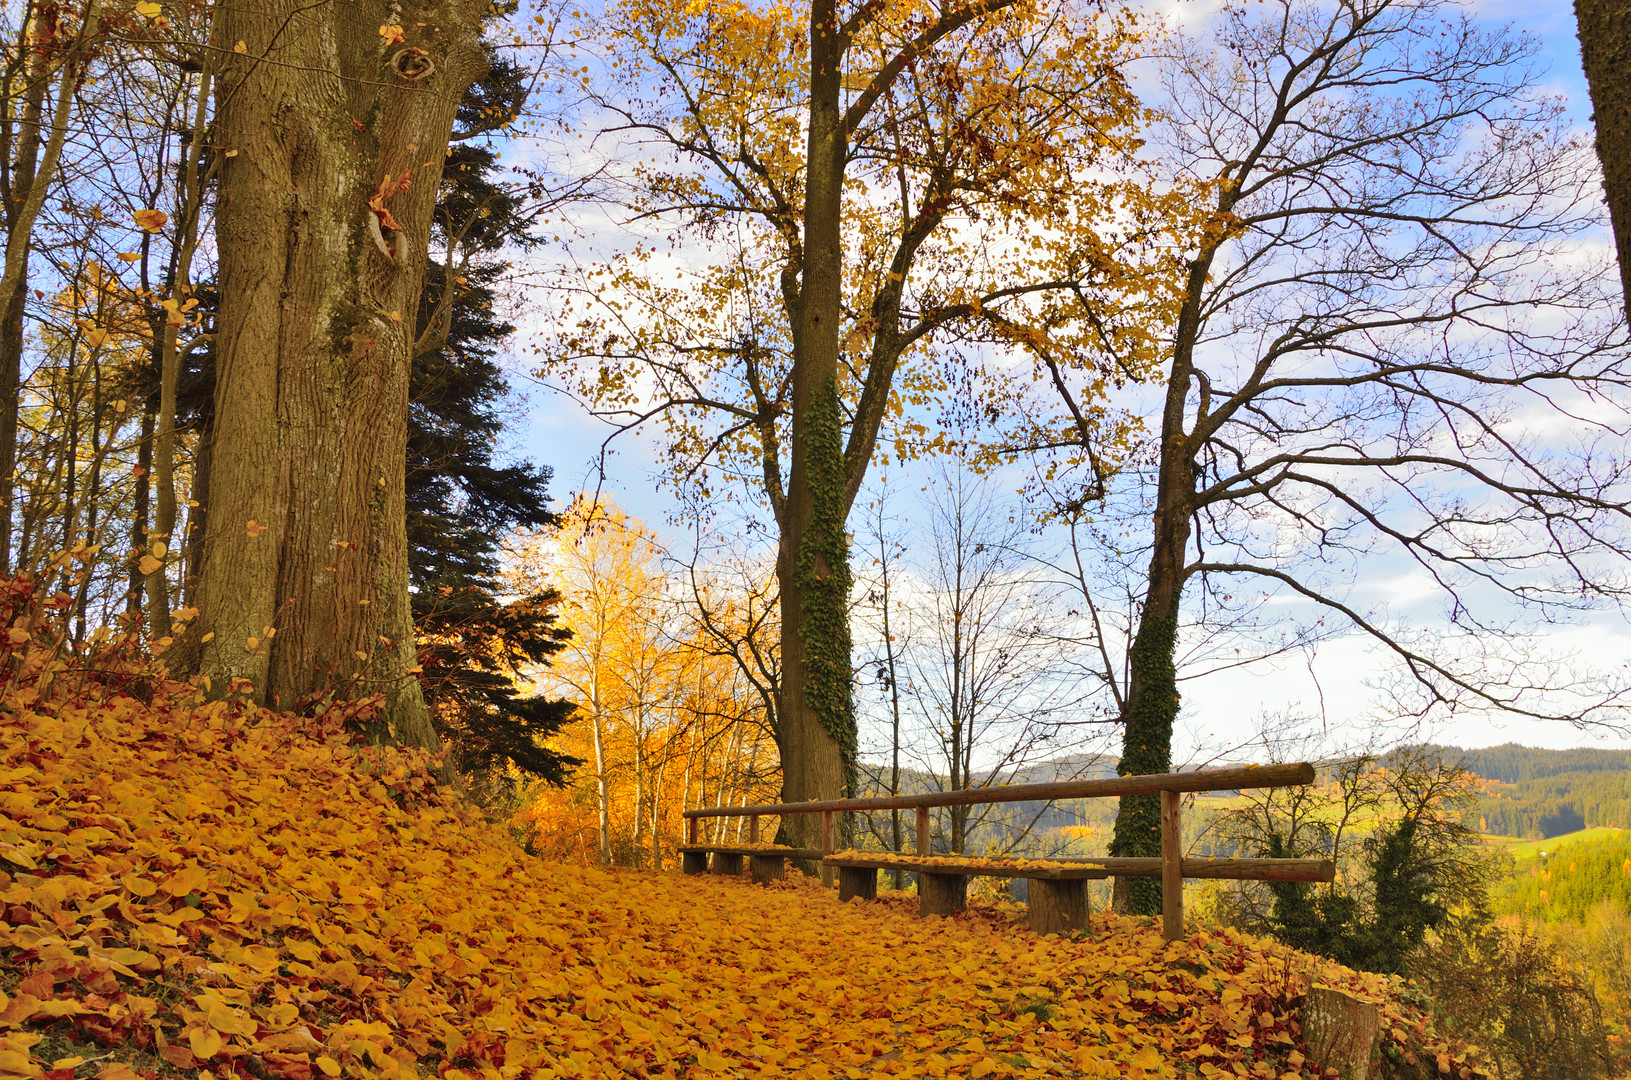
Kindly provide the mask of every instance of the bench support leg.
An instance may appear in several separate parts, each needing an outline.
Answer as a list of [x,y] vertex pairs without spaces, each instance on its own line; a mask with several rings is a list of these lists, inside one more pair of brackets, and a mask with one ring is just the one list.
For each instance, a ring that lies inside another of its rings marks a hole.
[[838,870],[838,900],[842,902],[855,898],[870,900],[876,899],[878,869],[842,866]]
[[742,856],[738,854],[729,854],[715,851],[713,855],[712,873],[716,875],[734,877],[742,876]]
[[703,874],[707,872],[707,852],[695,851],[687,851],[682,853],[682,872],[687,875]]
[[779,855],[751,855],[749,861],[752,880],[755,884],[762,884],[772,881],[785,879],[785,858]]
[[918,871],[919,911],[920,916],[952,914],[966,909],[967,875],[955,874],[930,873]]
[[1086,880],[1064,880],[1060,881],[1033,879],[1027,883],[1030,928],[1037,934],[1062,934],[1089,929]]

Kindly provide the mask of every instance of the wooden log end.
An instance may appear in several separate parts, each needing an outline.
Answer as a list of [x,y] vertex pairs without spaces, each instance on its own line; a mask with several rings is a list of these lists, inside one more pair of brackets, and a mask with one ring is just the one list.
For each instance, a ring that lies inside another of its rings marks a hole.
[[1377,1002],[1330,986],[1316,985],[1306,995],[1301,1012],[1302,1037],[1309,1048],[1309,1059],[1324,1069],[1335,1068],[1342,1080],[1368,1080],[1377,1049],[1380,1030],[1380,1010]]
[[950,915],[966,909],[968,875],[951,873],[933,873],[918,871],[919,917],[931,915]]
[[853,899],[876,900],[878,870],[874,868],[848,867],[838,867],[838,900],[843,902]]
[[1088,898],[1085,880],[1048,880],[1036,879],[1028,882],[1027,887],[1029,920],[1032,931],[1038,934],[1066,934],[1078,931],[1090,931]]

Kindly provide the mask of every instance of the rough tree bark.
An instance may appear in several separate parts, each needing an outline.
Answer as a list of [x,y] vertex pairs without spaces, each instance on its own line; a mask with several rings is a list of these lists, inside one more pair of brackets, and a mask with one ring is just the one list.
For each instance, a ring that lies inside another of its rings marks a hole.
[[[842,420],[837,394],[842,257],[841,200],[849,137],[840,103],[844,50],[834,0],[815,0],[811,8],[810,91],[804,250],[793,329],[794,351],[792,430],[789,476],[783,508],[777,570],[782,607],[780,712],[784,802],[853,794],[855,782],[855,725],[851,687],[851,638],[848,620],[849,566],[845,523],[847,508]],[[812,815],[784,816],[780,840],[798,847],[816,846],[818,824]]]
[[207,533],[197,593],[199,666],[213,688],[288,709],[326,696],[385,695],[380,735],[427,748],[438,744],[416,677],[405,543],[404,472],[410,350],[435,198],[456,109],[466,88],[485,71],[478,0],[393,0],[316,7],[291,0],[251,0],[218,8],[214,39],[221,46],[216,142],[223,154],[217,221],[221,298]]
[[1604,187],[1611,215],[1628,316],[1631,320],[1631,7],[1622,0],[1574,0],[1583,62],[1593,104],[1597,149],[1604,173]]

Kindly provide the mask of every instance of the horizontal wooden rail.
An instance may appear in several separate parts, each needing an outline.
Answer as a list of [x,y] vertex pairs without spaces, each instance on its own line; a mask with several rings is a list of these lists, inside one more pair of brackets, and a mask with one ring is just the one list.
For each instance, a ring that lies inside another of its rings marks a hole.
[[[968,876],[1020,876],[1046,884],[1043,908],[1032,905],[1032,926],[1040,932],[1087,928],[1084,879],[1108,876],[1160,876],[1162,884],[1164,934],[1170,941],[1183,936],[1183,878],[1325,882],[1333,881],[1335,866],[1328,860],[1294,859],[1189,859],[1182,855],[1180,817],[1183,794],[1308,785],[1317,777],[1313,764],[1299,763],[978,788],[911,795],[811,801],[802,803],[700,808],[682,812],[687,822],[686,873],[701,872],[710,850],[728,873],[742,858],[731,845],[699,845],[698,825],[701,818],[748,817],[750,844],[758,841],[760,816],[820,813],[823,878],[838,866],[847,880],[840,882],[840,899],[874,895],[877,869],[911,869],[919,874],[920,913],[943,914],[962,909]],[[917,857],[929,857],[929,812],[932,807],[1141,795],[1160,794],[1161,858],[1078,858],[1083,867],[1049,872],[1016,868],[998,870],[973,863],[907,865],[859,855],[833,859],[834,815],[855,811],[915,809]],[[781,865],[785,856],[755,851],[754,861]],[[925,883],[933,886],[933,899],[923,891]]]
[[728,817],[921,808],[992,803],[1123,796],[1164,792],[1186,793],[1305,785],[1313,782],[1316,772],[1311,764],[1303,763],[1204,770],[1182,773],[1121,776],[1113,778],[999,786],[911,795],[811,801],[802,803],[731,807],[709,807],[683,811],[684,818]]
[[[866,854],[830,856],[827,861],[843,865],[888,870],[1043,880],[1093,879],[1111,876],[1154,877],[1163,874],[1164,859],[1157,857],[1054,858],[1045,861],[1065,866],[1042,866],[1000,865],[1000,859],[981,864],[959,865],[882,857],[869,858]],[[1336,869],[1332,860],[1280,858],[1185,858],[1180,861],[1181,877],[1205,880],[1260,880],[1264,881],[1331,882]],[[730,851],[737,849],[709,848]]]
[[[1234,881],[1332,881],[1337,865],[1321,858],[1184,858],[1179,820],[1183,796],[1198,791],[1239,791],[1251,788],[1293,788],[1315,782],[1314,766],[1301,761],[1298,765],[1258,765],[1092,780],[1072,780],[858,799],[812,799],[807,803],[776,803],[769,806],[713,806],[685,811],[685,873],[704,873],[710,851],[719,863],[713,873],[737,873],[743,852],[753,856],[755,880],[780,877],[784,859],[811,855],[810,851],[766,852],[719,843],[698,843],[696,826],[700,817],[746,817],[750,845],[758,842],[758,819],[769,814],[820,814],[820,853],[824,880],[834,867],[841,871],[837,899],[875,896],[878,870],[911,870],[918,874],[919,913],[941,915],[961,909],[969,876],[1028,878],[1041,886],[1041,902],[1031,901],[1031,927],[1041,934],[1086,929],[1085,878],[1161,878],[1161,927],[1170,941],[1184,933],[1184,878],[1230,879]],[[1161,795],[1161,858],[1061,858],[1082,866],[1053,870],[986,867],[972,861],[915,865],[899,858],[872,860],[862,853],[833,858],[833,816],[844,812],[902,808],[917,810],[917,856],[928,859],[929,808],[994,803],[1048,803],[1062,799],[1114,798],[1126,795]]]

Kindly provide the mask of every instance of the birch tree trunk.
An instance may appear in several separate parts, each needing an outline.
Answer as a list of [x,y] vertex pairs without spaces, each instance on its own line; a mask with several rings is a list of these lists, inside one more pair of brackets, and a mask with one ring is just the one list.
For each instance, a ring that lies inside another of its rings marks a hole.
[[298,707],[326,696],[385,695],[379,735],[430,749],[439,745],[417,678],[406,560],[404,481],[410,350],[436,192],[458,103],[468,86],[486,70],[478,0],[397,0],[314,6],[291,0],[251,0],[217,7],[215,37],[223,51],[217,87],[218,140],[223,150],[217,225],[221,298],[209,510],[198,589],[199,667],[217,694],[235,692],[280,708]]
[[602,865],[609,866],[611,862],[611,850],[607,775],[602,727],[602,715],[597,701],[595,705],[592,721],[593,745],[596,775],[599,842]]

